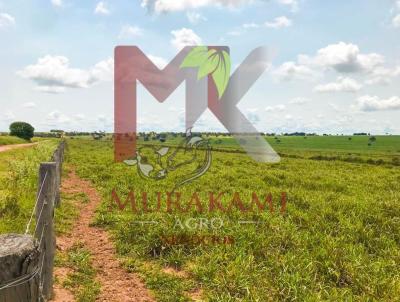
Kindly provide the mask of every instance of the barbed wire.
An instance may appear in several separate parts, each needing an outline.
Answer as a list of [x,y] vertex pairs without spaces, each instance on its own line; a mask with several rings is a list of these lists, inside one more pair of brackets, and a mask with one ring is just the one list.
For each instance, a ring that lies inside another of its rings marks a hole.
[[30,218],[26,227],[25,235],[28,234],[30,226],[32,222],[37,206],[38,202],[42,192],[44,185],[45,182],[48,174],[47,170],[46,172],[44,178],[41,184],[39,192],[36,199],[34,207],[31,214]]
[[35,235],[39,224],[39,221],[41,221],[41,217],[43,212],[44,206],[47,205],[47,201],[44,201],[42,205],[42,207],[40,211],[39,215],[37,219],[37,222],[35,228],[34,233]]

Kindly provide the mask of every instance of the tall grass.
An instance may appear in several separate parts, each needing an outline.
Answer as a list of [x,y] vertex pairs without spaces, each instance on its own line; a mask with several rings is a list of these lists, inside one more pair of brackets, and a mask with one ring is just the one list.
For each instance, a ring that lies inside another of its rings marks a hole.
[[13,136],[0,136],[0,146],[5,145],[18,144],[22,144],[27,143],[27,141],[17,137]]
[[0,154],[0,166],[1,170],[0,179],[0,233],[7,233],[14,232],[19,233],[24,232],[35,202],[38,183],[38,176],[39,164],[50,160],[53,151],[56,149],[57,141],[43,141],[34,147],[9,151]]

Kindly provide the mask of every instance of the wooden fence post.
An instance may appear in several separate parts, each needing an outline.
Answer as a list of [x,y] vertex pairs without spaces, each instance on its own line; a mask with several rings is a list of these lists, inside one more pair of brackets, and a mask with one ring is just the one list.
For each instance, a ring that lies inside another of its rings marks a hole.
[[41,277],[41,282],[42,288],[39,289],[45,299],[50,300],[53,294],[53,269],[55,249],[55,236],[53,223],[54,213],[54,206],[56,191],[57,181],[56,177],[57,173],[57,166],[55,162],[50,162],[48,163],[41,163],[39,171],[39,182],[38,201],[36,209],[36,223],[35,236],[39,241],[39,248],[41,252],[41,258],[43,258],[43,265]]
[[0,302],[17,302],[38,301],[39,297],[39,269],[40,259],[37,242],[31,235],[25,235],[7,234],[5,235],[0,235]]
[[57,184],[55,201],[55,205],[57,208],[60,204],[61,198],[60,189],[61,185],[62,169],[64,157],[64,153],[65,143],[66,142],[62,141],[56,150],[53,155],[53,161],[56,162],[57,166],[57,170],[56,177],[57,178],[56,182]]
[[56,177],[55,175],[57,187],[55,189],[55,206],[58,207],[60,203],[60,188],[61,180],[60,169],[61,163],[60,152],[60,148],[59,146],[55,152],[54,152],[53,156],[53,160],[56,164]]

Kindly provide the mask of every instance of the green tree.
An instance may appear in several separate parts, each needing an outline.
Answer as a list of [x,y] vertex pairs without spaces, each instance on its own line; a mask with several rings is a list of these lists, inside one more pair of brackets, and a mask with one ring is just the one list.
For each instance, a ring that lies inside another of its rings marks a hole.
[[12,136],[16,136],[23,139],[28,140],[30,140],[34,135],[34,129],[30,124],[23,122],[15,122],[10,125],[10,135]]

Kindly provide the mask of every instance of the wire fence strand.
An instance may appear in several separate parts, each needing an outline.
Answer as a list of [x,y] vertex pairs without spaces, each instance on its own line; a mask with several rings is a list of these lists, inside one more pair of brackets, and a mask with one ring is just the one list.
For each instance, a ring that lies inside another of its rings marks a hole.
[[41,184],[39,192],[37,196],[33,210],[31,214],[31,216],[26,227],[25,235],[28,234],[30,226],[32,222],[37,206],[38,202],[42,192],[44,185],[45,182],[47,177],[48,172],[46,172],[43,180]]

